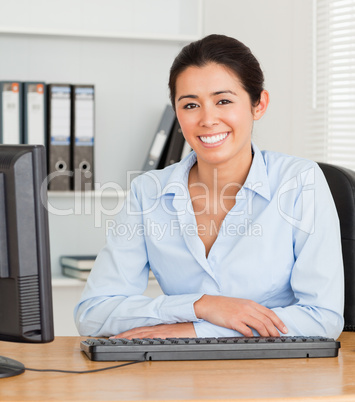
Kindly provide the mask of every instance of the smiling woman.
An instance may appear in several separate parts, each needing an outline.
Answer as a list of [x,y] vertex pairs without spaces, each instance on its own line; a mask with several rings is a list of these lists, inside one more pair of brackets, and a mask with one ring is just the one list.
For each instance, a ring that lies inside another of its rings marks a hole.
[[[135,178],[124,207],[117,217],[117,223],[130,229],[123,233],[110,233],[105,247],[99,254],[75,313],[77,326],[82,335],[134,338],[154,337],[267,336],[293,335],[338,337],[343,327],[343,271],[338,218],[329,188],[319,166],[311,161],[274,152],[260,150],[251,140],[253,124],[266,113],[270,96],[263,86],[263,75],[258,62],[247,47],[236,39],[220,35],[211,35],[186,46],[176,58],[171,68],[169,84],[171,100],[185,138],[194,151],[181,161],[162,170],[151,171]],[[154,299],[143,296],[151,269],[165,294]],[[159,236],[148,230],[135,230],[140,227],[149,228],[152,224],[162,229]]]
[[[175,110],[183,133],[187,141],[195,151],[200,163],[194,166],[199,167],[205,162],[203,169],[212,170],[218,166],[219,169],[232,169],[236,172],[240,171],[246,174],[249,170],[252,158],[250,142],[253,124],[254,120],[260,119],[265,112],[268,104],[268,94],[264,89],[261,93],[257,106],[252,106],[250,97],[237,76],[230,69],[218,64],[210,63],[202,67],[191,66],[186,69],[178,76],[176,84],[176,91]],[[238,178],[238,183],[244,183],[246,176]],[[193,95],[181,95],[190,91]]]

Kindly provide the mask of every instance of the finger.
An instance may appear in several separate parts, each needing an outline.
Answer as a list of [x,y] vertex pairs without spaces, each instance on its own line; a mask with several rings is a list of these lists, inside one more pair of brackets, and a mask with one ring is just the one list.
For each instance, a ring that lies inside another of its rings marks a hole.
[[278,331],[271,320],[266,316],[260,313],[255,316],[250,316],[247,322],[246,321],[247,325],[248,325],[256,330],[260,336],[267,337],[271,336],[274,337],[279,337],[280,335]]
[[110,337],[110,339],[117,338],[123,338],[130,339],[136,337],[138,338],[139,336],[138,335],[142,336],[141,335],[141,334],[146,333],[150,330],[150,327],[140,327],[125,331],[114,336]]
[[270,336],[277,337],[281,336],[273,321],[266,315],[256,310],[250,314],[250,315],[258,321],[252,323],[256,326],[252,326],[259,332],[260,336]]
[[237,324],[231,329],[233,329],[237,331],[241,334],[246,337],[253,337],[254,335],[250,327],[249,327],[245,324],[239,321],[239,322],[235,323]]
[[280,318],[271,310],[261,305],[257,305],[256,310],[257,310],[267,316],[272,322],[275,327],[279,329],[282,333],[286,334],[288,331],[287,327],[286,326]]
[[[266,317],[261,314],[256,314],[256,317],[252,315],[249,315],[244,318],[243,318],[242,322],[244,325],[257,331],[259,336],[279,336],[279,334],[277,330],[271,322],[269,319],[269,323],[271,323],[271,326],[269,327],[266,322],[267,321]],[[244,336],[253,336],[254,336],[253,332],[250,330],[249,334]],[[244,331],[243,334],[244,335]]]
[[273,321],[276,317],[280,322],[282,322],[273,311],[257,303],[250,301],[247,307],[241,320],[247,325],[252,328],[256,330],[260,336],[268,336],[279,337],[280,335]]

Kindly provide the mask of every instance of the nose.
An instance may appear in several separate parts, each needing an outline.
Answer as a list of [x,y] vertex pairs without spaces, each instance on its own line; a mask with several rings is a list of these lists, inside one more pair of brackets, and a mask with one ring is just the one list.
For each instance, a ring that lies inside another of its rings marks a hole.
[[201,113],[200,118],[200,126],[203,127],[211,127],[215,125],[218,125],[219,121],[218,113],[216,109],[213,106],[215,105],[206,105],[200,108]]

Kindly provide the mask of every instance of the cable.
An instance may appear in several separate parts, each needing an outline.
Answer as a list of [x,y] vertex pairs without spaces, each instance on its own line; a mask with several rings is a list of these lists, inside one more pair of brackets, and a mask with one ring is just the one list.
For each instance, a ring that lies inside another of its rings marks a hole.
[[90,370],[84,371],[71,371],[67,370],[51,369],[39,369],[29,368],[25,367],[24,369],[29,371],[44,372],[56,372],[63,373],[78,374],[82,374],[98,372],[117,368],[125,366],[143,362],[146,360],[137,360],[139,361],[135,361],[122,364],[114,366],[107,367],[99,369]]

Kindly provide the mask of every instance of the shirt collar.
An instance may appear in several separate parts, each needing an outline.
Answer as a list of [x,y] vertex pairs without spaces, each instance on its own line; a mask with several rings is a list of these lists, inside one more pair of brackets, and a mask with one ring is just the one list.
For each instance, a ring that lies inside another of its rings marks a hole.
[[253,158],[252,164],[250,169],[246,180],[243,187],[248,189],[260,195],[269,201],[271,197],[270,191],[270,187],[266,164],[262,154],[258,147],[252,142]]
[[[260,195],[270,201],[270,188],[266,165],[262,154],[258,147],[252,142],[253,159],[252,164],[245,182],[242,188],[246,188]],[[168,194],[182,196],[187,196],[188,188],[188,178],[190,170],[196,162],[197,158],[196,153],[193,151],[179,163],[175,167],[161,192],[156,195],[155,199]]]
[[171,194],[177,196],[187,197],[188,189],[188,178],[190,170],[196,162],[197,158],[196,154],[193,150],[189,155],[184,158],[180,163],[177,163],[170,176],[162,189],[162,191],[153,198],[158,198],[164,195]]

